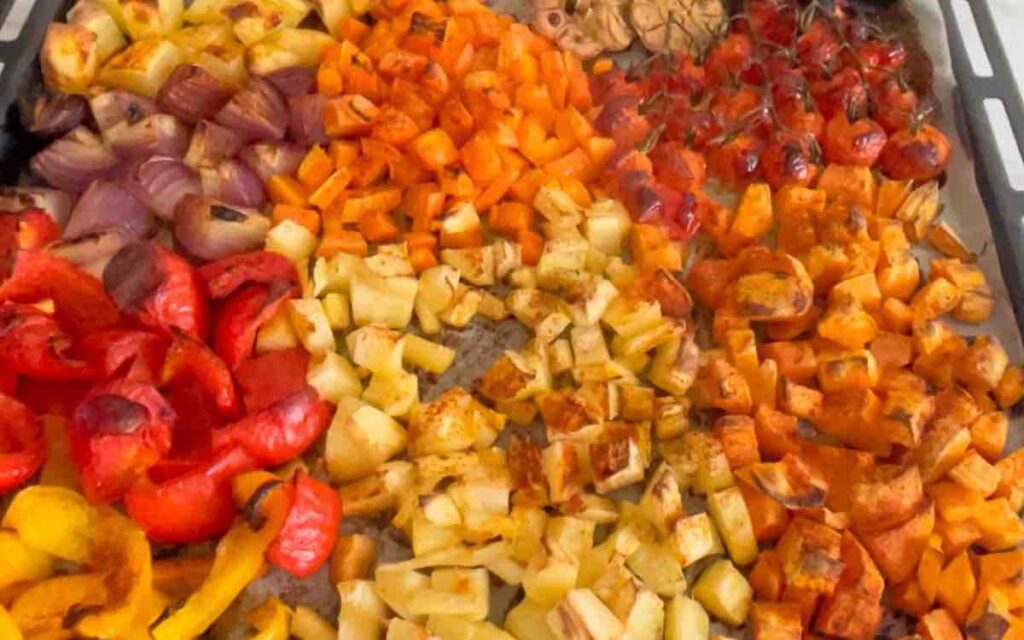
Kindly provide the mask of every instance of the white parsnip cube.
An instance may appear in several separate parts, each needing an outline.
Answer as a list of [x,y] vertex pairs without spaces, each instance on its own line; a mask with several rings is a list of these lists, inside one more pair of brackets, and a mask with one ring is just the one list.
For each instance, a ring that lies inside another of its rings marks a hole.
[[361,580],[344,581],[337,585],[340,601],[340,610],[338,620],[338,637],[356,640],[378,640],[382,637],[387,608],[375,592],[371,581]]
[[330,325],[333,331],[343,331],[347,329],[351,326],[351,307],[347,296],[342,293],[327,293],[322,299],[322,303]]
[[315,234],[304,227],[291,220],[283,220],[268,231],[265,246],[266,250],[280,254],[297,263],[312,255],[317,248],[318,240]]
[[349,361],[336,352],[325,352],[311,356],[305,379],[309,385],[316,389],[321,399],[336,404],[344,397],[359,397],[362,392],[362,385],[354,368]]
[[683,595],[678,595],[669,600],[666,611],[665,640],[708,640],[710,632],[710,620],[704,608],[696,601]]
[[279,350],[297,347],[301,344],[291,322],[288,309],[282,308],[258,329],[254,351],[258,354],[262,354]]
[[403,355],[403,359],[406,363],[436,374],[444,373],[452,364],[456,356],[455,349],[433,342],[412,334],[406,334]]
[[589,638],[593,640],[622,640],[625,636],[625,629],[619,620],[590,589],[574,589],[547,614],[548,626],[559,640],[575,640],[579,638]]
[[368,270],[355,273],[350,282],[350,295],[353,319],[356,325],[382,324],[395,329],[404,329],[411,321],[419,283],[417,279],[408,277],[394,277],[384,278]]
[[692,591],[693,598],[698,602],[712,615],[729,625],[739,626],[746,620],[753,594],[752,588],[746,579],[729,560],[720,559],[704,570],[698,579]]
[[403,371],[377,373],[372,376],[362,395],[362,400],[381,410],[390,416],[400,418],[405,417],[419,398],[417,377],[411,373]]
[[377,594],[396,614],[403,618],[415,620],[420,620],[410,612],[408,604],[413,594],[430,586],[430,577],[417,571],[390,568],[388,565],[380,565],[375,572],[375,586]]
[[355,480],[369,475],[381,464],[398,454],[406,447],[406,433],[400,424],[379,409],[352,398],[342,398],[327,433],[325,455],[328,472],[332,479],[343,482]]
[[369,325],[357,329],[349,333],[346,337],[346,346],[350,356],[355,365],[362,367],[374,373],[388,373],[402,370],[402,361],[404,350],[405,340],[402,334],[382,325]]
[[101,69],[98,76],[99,83],[108,87],[118,87],[148,98],[155,98],[163,83],[182,60],[177,47],[168,40],[159,38],[150,38],[136,42],[111,57]]
[[323,307],[319,300],[314,299],[293,299],[288,301],[287,306],[290,321],[297,337],[305,349],[311,353],[321,353],[335,351],[336,345],[333,332]]
[[708,556],[724,553],[724,549],[718,534],[709,516],[705,513],[701,513],[678,520],[674,525],[672,541],[674,550],[685,568]]

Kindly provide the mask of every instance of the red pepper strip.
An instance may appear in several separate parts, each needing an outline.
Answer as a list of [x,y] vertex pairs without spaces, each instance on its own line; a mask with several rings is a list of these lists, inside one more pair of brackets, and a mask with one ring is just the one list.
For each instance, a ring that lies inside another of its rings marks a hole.
[[154,464],[167,454],[171,446],[172,428],[176,417],[173,409],[153,386],[120,378],[102,385],[93,390],[75,410],[71,423],[70,436],[72,456],[76,463],[86,496],[96,502],[108,502],[119,498]]
[[280,400],[306,388],[306,373],[310,356],[305,349],[297,347],[274,351],[245,360],[235,369],[235,378],[241,390],[245,410],[250,413],[258,411],[274,404]]
[[72,359],[65,354],[71,345],[71,338],[64,332],[53,318],[32,306],[9,303],[0,304],[0,366],[11,372],[51,380],[69,380],[90,378],[95,375],[95,370],[85,362]]
[[46,453],[42,430],[35,414],[25,405],[11,397],[0,393],[0,494],[6,494],[28,481],[39,469],[45,461]]
[[280,534],[267,551],[267,558],[271,563],[300,578],[308,577],[317,571],[329,558],[335,544],[342,514],[340,497],[334,489],[300,471],[294,479],[295,490],[293,503]]
[[317,392],[307,385],[304,389],[262,410],[244,417],[214,434],[214,446],[216,450],[228,443],[235,443],[241,446],[263,466],[279,465],[296,458],[318,439],[326,428],[329,420],[329,406],[319,400]]
[[78,269],[68,261],[44,251],[20,251],[16,259],[12,276],[0,286],[0,301],[35,302],[51,298],[55,304],[57,321],[75,335],[83,335],[105,328],[117,322],[120,316],[117,306],[96,278]]
[[60,229],[51,216],[44,211],[37,209],[27,209],[15,214],[18,223],[17,230],[18,247],[22,250],[41,250],[60,237]]
[[18,222],[16,217],[11,214],[0,214],[0,279],[8,278],[12,273],[16,257],[19,249],[18,242]]
[[256,462],[240,447],[231,447],[220,452],[207,462],[185,464],[174,476],[162,478],[154,472],[144,477],[132,486],[125,498],[128,514],[152,540],[168,543],[193,543],[216,537],[227,531],[237,513],[231,487],[231,479],[240,473],[256,469]]
[[206,264],[199,268],[199,275],[206,283],[210,297],[216,300],[226,298],[242,286],[249,283],[267,284],[278,281],[294,283],[298,281],[294,264],[282,255],[267,251],[255,251],[231,256]]
[[173,384],[161,390],[178,417],[173,430],[170,456],[182,458],[206,458],[212,453],[212,433],[224,425],[225,421],[214,401],[196,385],[187,382]]
[[176,330],[173,341],[167,353],[160,378],[162,387],[177,382],[194,381],[215,403],[220,412],[226,417],[233,417],[239,413],[239,401],[231,373],[221,358],[205,345]]
[[125,377],[140,382],[154,384],[160,379],[158,375],[168,350],[168,340],[165,336],[151,331],[131,329],[110,329],[82,337],[77,349],[93,367],[107,377],[112,377],[121,372],[126,372]]
[[0,393],[8,395],[15,395],[17,391],[19,382],[19,377],[16,372],[6,369],[2,369],[0,372]]
[[234,293],[220,305],[214,316],[213,339],[213,349],[224,360],[231,370],[235,370],[242,361],[251,357],[255,342],[257,332],[261,325],[272,317],[294,293],[294,287],[276,283],[268,285],[247,285]]
[[158,245],[154,245],[163,277],[163,281],[145,303],[139,317],[142,322],[169,331],[177,329],[200,341],[204,341],[209,331],[209,309],[205,286],[193,267],[180,256]]

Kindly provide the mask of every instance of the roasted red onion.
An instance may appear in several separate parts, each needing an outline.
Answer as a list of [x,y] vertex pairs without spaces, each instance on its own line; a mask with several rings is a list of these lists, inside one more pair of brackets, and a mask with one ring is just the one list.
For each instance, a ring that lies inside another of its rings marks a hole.
[[197,65],[183,64],[178,66],[164,82],[157,97],[157,104],[161,110],[178,118],[183,122],[194,124],[204,119],[212,117],[223,108],[233,93],[232,88],[222,82],[208,71]]
[[251,251],[262,247],[270,225],[269,219],[256,210],[229,205],[213,199],[188,195],[179,205],[175,215],[174,229],[175,237],[185,250],[194,256],[206,260],[214,260],[233,254]]
[[115,253],[131,241],[129,235],[121,229],[107,229],[85,234],[71,240],[63,240],[48,246],[47,251],[66,259],[85,271],[100,279],[107,264]]
[[116,183],[104,180],[97,180],[88,187],[76,203],[65,231],[65,238],[73,239],[94,232],[106,229],[121,229],[132,238],[142,238],[153,226],[153,218],[148,209],[125,189]]
[[113,151],[121,156],[131,158],[144,158],[157,155],[182,158],[189,145],[189,129],[172,115],[159,113],[146,117],[135,123],[123,122],[112,127],[104,132],[104,139]]
[[102,142],[97,136],[84,127],[78,127],[54,142],[34,156],[30,163],[32,171],[43,178],[51,186],[71,192],[80,192],[95,180],[103,177],[118,164],[118,158]]
[[329,140],[325,132],[324,123],[324,109],[326,102],[326,98],[319,94],[311,94],[289,98],[289,105],[290,116],[288,134],[291,139],[298,144],[307,147],[318,144],[326,144]]
[[27,209],[37,209],[45,211],[61,229],[67,223],[72,204],[70,196],[61,190],[41,187],[0,187],[0,211],[15,213]]
[[243,88],[238,91],[217,115],[215,121],[234,130],[244,137],[251,140],[279,140],[283,138],[288,122],[288,110],[284,98],[274,85],[262,78],[252,78]]
[[88,111],[88,104],[82,96],[57,93],[38,97],[30,104],[23,105],[21,112],[22,122],[26,129],[35,135],[48,138],[62,135],[81,125]]
[[186,195],[202,193],[202,188],[198,173],[194,169],[178,159],[160,156],[155,156],[138,165],[125,183],[125,187],[137,199],[151,209],[162,219],[172,220],[176,206]]
[[301,163],[306,153],[304,148],[294,144],[278,142],[262,142],[248,146],[239,153],[239,159],[265,182],[275,175],[286,174],[293,174]]
[[274,85],[286,98],[309,94],[315,90],[316,82],[317,67],[296,66],[280,69],[272,72],[262,77]]
[[202,165],[199,170],[202,186],[202,192],[205,197],[242,207],[261,208],[266,201],[262,180],[257,175],[238,159],[223,160],[216,165]]
[[90,97],[89,103],[93,117],[101,131],[105,131],[110,128],[123,122],[136,123],[158,111],[157,105],[153,100],[134,94],[122,89],[116,89]]
[[235,156],[242,147],[244,141],[236,133],[225,127],[209,120],[203,120],[196,125],[193,132],[189,148],[185,156],[185,163],[197,168],[200,164],[213,163]]

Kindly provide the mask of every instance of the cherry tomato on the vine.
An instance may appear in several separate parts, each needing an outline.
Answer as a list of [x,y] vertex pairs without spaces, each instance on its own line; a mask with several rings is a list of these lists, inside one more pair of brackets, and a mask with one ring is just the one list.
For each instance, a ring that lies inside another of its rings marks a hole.
[[825,157],[829,162],[847,165],[868,166],[874,165],[886,144],[887,136],[883,128],[876,122],[868,118],[861,118],[850,122],[845,112],[840,112],[831,119],[826,126],[823,146]]
[[943,173],[948,163],[951,149],[949,141],[943,133],[931,125],[924,125],[918,131],[903,130],[896,133],[890,138],[883,151],[879,161],[881,170],[892,178],[900,180],[905,179],[924,181],[936,178]]

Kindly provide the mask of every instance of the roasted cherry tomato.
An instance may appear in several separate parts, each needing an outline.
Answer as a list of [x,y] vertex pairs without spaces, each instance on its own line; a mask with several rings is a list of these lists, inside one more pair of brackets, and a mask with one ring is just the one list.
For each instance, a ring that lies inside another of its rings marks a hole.
[[861,118],[851,122],[843,111],[829,121],[825,129],[823,148],[825,157],[829,162],[847,165],[874,166],[886,144],[887,136],[881,125],[869,118]]
[[274,465],[283,464],[299,456],[324,432],[329,420],[329,406],[320,401],[317,392],[311,387],[306,387],[266,408],[248,415],[225,427],[214,435],[214,448],[219,449],[228,444],[237,444],[262,465]]
[[810,88],[817,108],[828,121],[840,112],[858,116],[865,115],[867,111],[868,99],[867,88],[863,79],[857,70],[849,67],[843,69],[829,79],[825,79],[812,82]]
[[676,141],[682,141],[686,146],[699,151],[706,149],[711,140],[723,132],[722,124],[709,110],[690,107],[688,103],[683,105],[677,101],[670,104],[665,120],[665,139]]
[[744,133],[736,136],[720,145],[711,149],[708,158],[708,163],[711,174],[729,188],[738,191],[761,175],[760,166],[760,159],[764,149],[764,142],[748,134]]
[[233,371],[244,360],[251,357],[257,333],[261,325],[271,318],[294,293],[293,285],[277,282],[268,285],[256,284],[245,285],[221,303],[214,313],[213,334],[213,349]]
[[270,406],[306,387],[306,373],[309,361],[309,354],[304,348],[297,348],[275,350],[243,361],[235,370],[235,376],[242,393],[243,403],[247,412],[255,412]]
[[130,516],[145,532],[149,538],[159,542],[180,544],[199,542],[221,535],[229,528],[237,512],[231,489],[231,479],[240,473],[257,468],[255,461],[239,447],[230,447],[203,461],[187,461],[179,465],[163,463],[152,468],[150,472],[133,485],[125,497],[125,505]]
[[751,33],[761,40],[767,40],[782,45],[788,45],[792,43],[796,34],[798,16],[796,6],[789,3],[779,2],[772,0],[756,0],[747,4],[742,14],[743,18],[738,27]]
[[0,366],[12,373],[52,381],[86,379],[94,376],[97,372],[90,364],[69,355],[73,340],[63,331],[54,318],[32,305],[9,303],[0,304]]
[[821,151],[815,139],[807,133],[781,131],[776,133],[768,143],[761,158],[762,171],[765,178],[775,190],[787,185],[810,186],[820,173]]
[[668,142],[657,145],[650,155],[652,162],[655,176],[659,182],[681,193],[698,188],[705,182],[707,169],[704,157],[700,154],[689,149],[681,142]]
[[916,93],[895,78],[888,78],[873,87],[874,111],[873,117],[890,135],[910,126],[911,119],[917,110],[920,102]]
[[711,100],[710,109],[720,122],[728,129],[738,126],[742,126],[749,130],[759,129],[766,126],[769,121],[769,113],[768,104],[763,93],[745,85],[734,90],[717,92]]
[[894,179],[903,180],[927,181],[938,177],[944,172],[949,160],[951,150],[949,140],[941,131],[930,125],[925,125],[915,132],[907,130],[899,131],[890,138],[883,151],[879,162],[881,170],[888,176]]
[[794,132],[807,134],[819,140],[825,131],[825,119],[815,108],[812,102],[808,104],[798,103],[789,103],[777,111],[779,122],[784,128]]
[[77,466],[85,495],[95,502],[108,502],[121,498],[127,490],[170,450],[173,425],[176,417],[174,411],[157,389],[150,385],[122,379],[105,383],[92,390],[75,410],[69,431],[73,458]]
[[310,477],[301,471],[296,474],[294,481],[294,496],[291,509],[277,538],[267,550],[267,560],[298,578],[305,578],[313,574],[328,560],[336,542],[342,515],[342,505],[337,491],[328,485]]
[[709,52],[705,61],[705,68],[710,79],[717,83],[725,83],[733,81],[750,63],[754,57],[754,43],[749,35],[741,33],[731,33],[721,40]]
[[27,482],[41,468],[46,456],[46,448],[41,427],[36,416],[28,407],[17,400],[5,394],[0,394],[0,494],[6,494]]
[[200,276],[205,282],[210,297],[216,300],[226,298],[243,285],[249,283],[259,283],[266,284],[280,281],[293,283],[297,281],[297,275],[294,264],[282,255],[267,251],[257,251],[248,253],[233,255],[202,266],[198,271]]
[[846,51],[852,65],[863,65],[865,77],[870,84],[891,76],[905,64],[908,54],[907,50],[902,41],[894,39],[889,41],[877,40],[870,40],[855,48],[857,61],[852,59],[854,53]]
[[841,51],[842,43],[835,30],[827,20],[818,17],[799,37],[797,43],[796,54],[801,63],[802,67],[809,77],[821,77],[829,75],[838,61],[837,54]]
[[650,134],[652,126],[649,120],[639,113],[640,100],[632,95],[613,96],[604,105],[594,123],[595,129],[603,135],[611,137],[623,148],[633,148],[640,144]]
[[68,261],[44,251],[25,250],[18,253],[11,277],[0,285],[0,302],[8,301],[31,303],[49,299],[54,302],[56,320],[74,336],[80,336],[111,326],[120,319],[117,306],[96,278],[80,270]]

